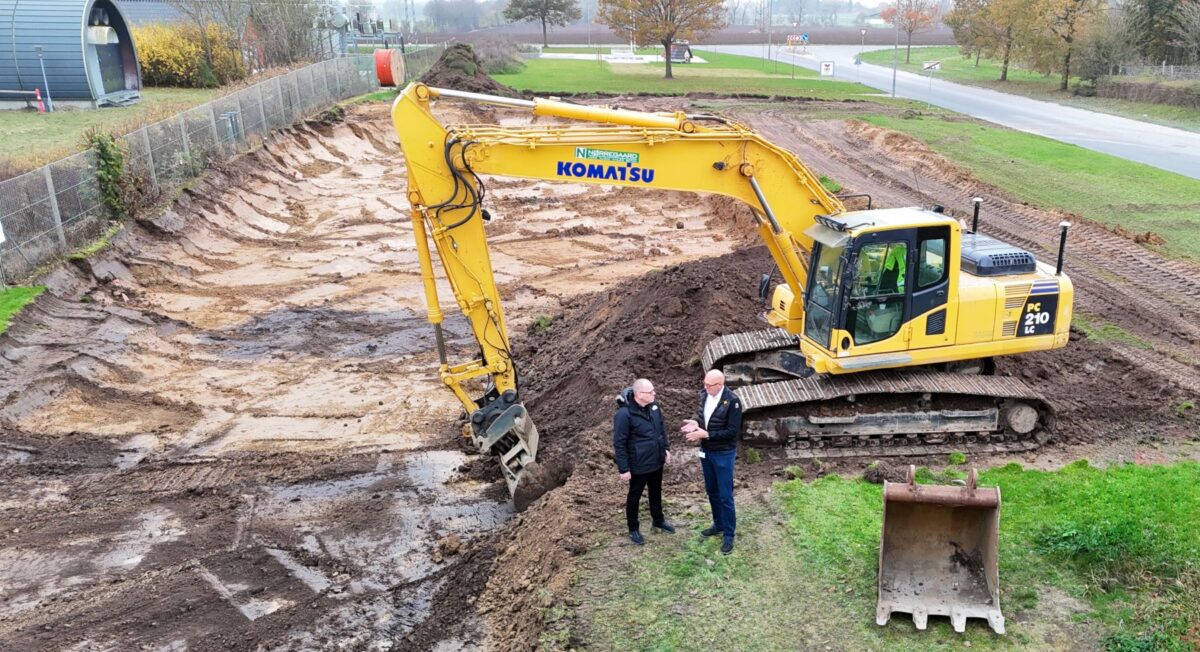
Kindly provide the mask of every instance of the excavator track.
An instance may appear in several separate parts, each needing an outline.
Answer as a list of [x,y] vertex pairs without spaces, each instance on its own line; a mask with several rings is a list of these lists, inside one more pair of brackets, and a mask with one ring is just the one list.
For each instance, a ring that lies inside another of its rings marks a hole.
[[[904,456],[950,453],[955,451],[983,453],[1021,452],[1036,449],[1053,423],[1054,408],[1042,395],[1017,378],[920,370],[888,370],[839,376],[825,375],[755,383],[734,388],[743,402],[745,413],[743,438],[748,444],[783,447],[788,457],[805,458]],[[709,369],[770,350],[795,346],[796,336],[777,329],[724,336],[707,345],[703,360]]]

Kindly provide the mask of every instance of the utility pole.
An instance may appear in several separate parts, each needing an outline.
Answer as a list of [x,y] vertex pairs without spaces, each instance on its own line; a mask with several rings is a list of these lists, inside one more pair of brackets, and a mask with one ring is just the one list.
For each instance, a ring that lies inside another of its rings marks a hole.
[[896,0],[896,12],[893,18],[895,41],[893,56],[893,65],[892,86],[891,97],[896,98],[896,84],[898,61],[898,36],[899,32],[898,25],[900,17],[900,0]]

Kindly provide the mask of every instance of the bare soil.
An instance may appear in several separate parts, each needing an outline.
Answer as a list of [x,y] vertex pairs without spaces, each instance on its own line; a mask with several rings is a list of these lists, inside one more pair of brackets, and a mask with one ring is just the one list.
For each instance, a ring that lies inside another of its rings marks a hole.
[[[490,179],[492,255],[517,344],[527,404],[542,434],[542,462],[573,469],[566,482],[519,515],[513,514],[493,460],[472,455],[455,434],[461,409],[439,383],[404,196],[405,170],[384,106],[354,107],[343,124],[310,123],[274,138],[266,147],[199,182],[162,214],[127,226],[109,250],[44,278],[49,288],[0,340],[0,621],[0,649],[531,649],[556,611],[571,608],[570,580],[579,554],[611,535],[624,491],[611,462],[609,422],[615,393],[637,376],[651,377],[671,423],[690,414],[701,377],[696,357],[714,335],[758,328],[757,278],[771,263],[749,235],[744,208],[699,194]],[[1017,461],[1047,467],[1081,457],[1152,462],[1199,456],[1195,418],[1177,414],[1182,401],[1199,396],[1200,277],[1192,264],[1169,260],[1080,217],[1076,221],[1066,263],[1078,290],[1077,309],[1116,324],[1146,344],[1093,341],[1077,333],[1067,349],[1000,361],[1000,372],[1026,377],[1052,397],[1059,414],[1054,441]],[[971,196],[985,196],[983,231],[1052,257],[1060,214],[1027,207],[963,173],[910,139],[853,121],[807,119],[802,103],[724,105],[851,192],[872,192],[877,206],[942,204],[964,216]],[[765,464],[739,464],[739,483],[753,493],[781,475],[783,464],[766,451]],[[681,460],[666,473],[670,493],[701,496],[699,467]],[[473,349],[461,317],[445,324],[460,360]],[[860,473],[870,460],[810,465],[813,472]],[[628,99],[622,105],[654,109],[681,101]],[[528,327],[540,315],[551,316],[551,329],[536,335]],[[440,284],[447,314],[455,315],[448,286]],[[465,118],[440,107],[449,123]]]

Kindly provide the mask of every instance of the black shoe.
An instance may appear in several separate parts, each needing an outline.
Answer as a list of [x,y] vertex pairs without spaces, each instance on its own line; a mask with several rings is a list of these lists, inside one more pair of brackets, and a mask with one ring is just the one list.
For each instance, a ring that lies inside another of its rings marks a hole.
[[734,546],[734,542],[732,538],[726,538],[723,542],[720,550],[723,555],[727,555],[731,554]]
[[710,527],[705,529],[700,532],[702,537],[709,537],[714,536],[723,532],[715,526]]
[[637,545],[644,545],[644,540],[643,535],[637,530],[631,530],[629,533],[630,540]]
[[666,533],[671,534],[675,533],[675,527],[668,522],[664,521],[662,522],[653,524],[653,527],[658,529]]

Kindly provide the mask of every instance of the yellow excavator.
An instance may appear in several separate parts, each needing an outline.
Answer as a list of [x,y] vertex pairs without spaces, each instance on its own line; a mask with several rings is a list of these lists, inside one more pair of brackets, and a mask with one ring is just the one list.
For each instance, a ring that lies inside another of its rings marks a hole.
[[[705,369],[722,368],[746,405],[744,439],[754,445],[782,447],[789,457],[890,456],[967,451],[990,452],[1032,450],[1053,419],[1053,409],[1037,390],[1016,378],[994,375],[993,357],[1064,347],[1068,341],[1073,301],[1073,283],[1061,272],[1067,225],[1063,223],[1057,268],[1035,260],[1033,254],[977,232],[979,199],[970,230],[935,207],[848,211],[795,156],[736,121],[715,114],[653,113],[580,105],[547,99],[512,99],[413,84],[397,98],[391,113],[408,166],[408,195],[430,322],[435,326],[443,382],[455,393],[470,417],[463,431],[484,451],[498,456],[517,510],[536,499],[537,430],[521,401],[519,377],[489,256],[485,225],[489,220],[482,174],[579,183],[717,193],[748,203],[783,280],[769,297],[768,329],[719,337],[706,345],[702,359]],[[478,359],[451,364],[445,350],[430,241],[481,351]],[[439,99],[515,107],[552,120],[525,126],[476,125],[442,126],[430,109]],[[487,390],[475,398],[463,386],[474,378],[487,380]],[[758,292],[766,302],[771,275],[764,275]]]

